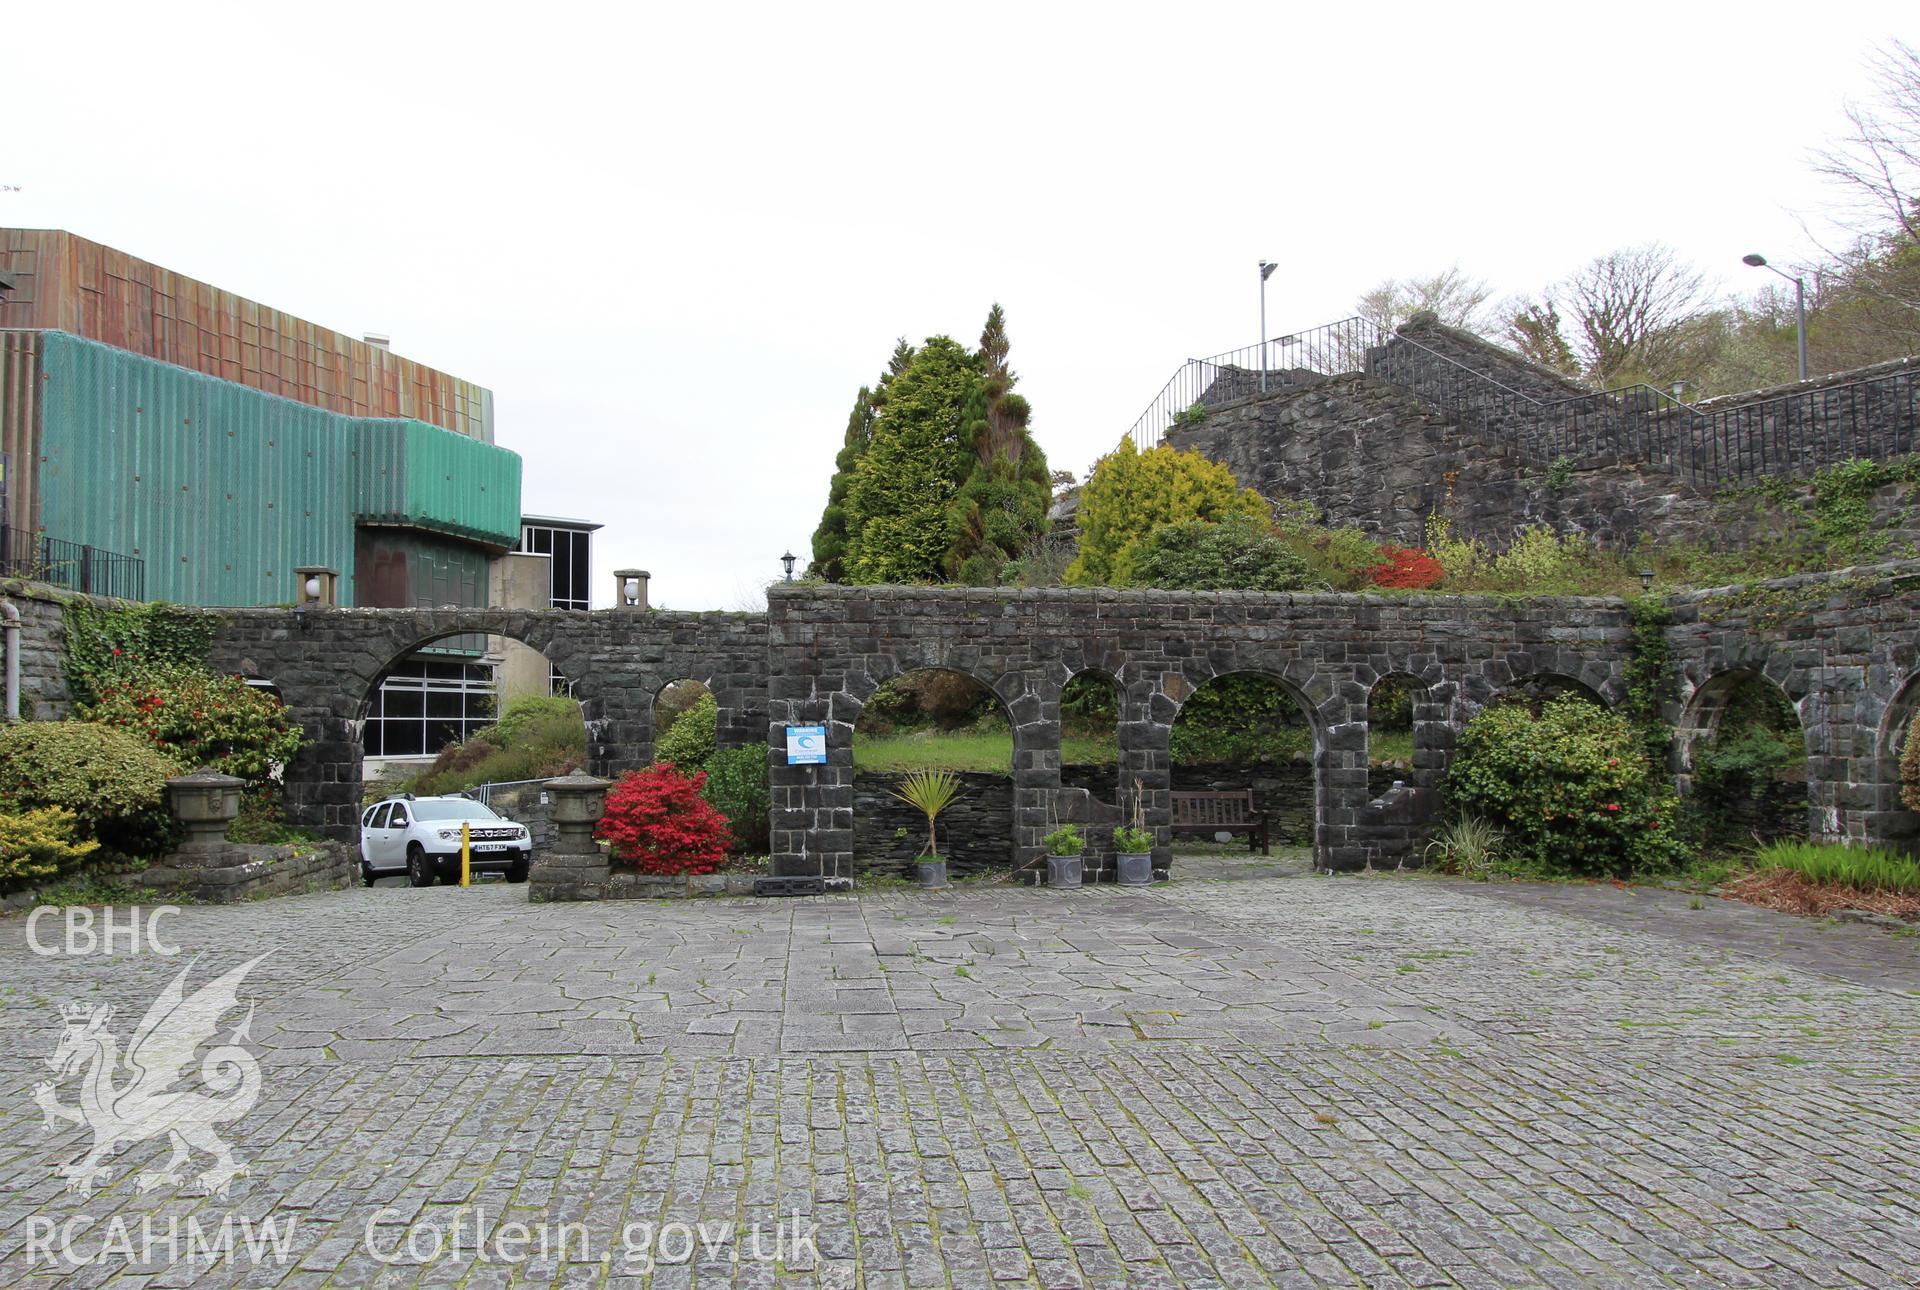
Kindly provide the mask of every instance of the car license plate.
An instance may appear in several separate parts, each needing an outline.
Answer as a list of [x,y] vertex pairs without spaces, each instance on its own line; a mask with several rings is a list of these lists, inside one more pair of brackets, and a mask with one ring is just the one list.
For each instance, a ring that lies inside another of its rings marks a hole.
[[502,842],[479,842],[471,844],[471,850],[475,852],[497,852],[509,849],[509,844]]

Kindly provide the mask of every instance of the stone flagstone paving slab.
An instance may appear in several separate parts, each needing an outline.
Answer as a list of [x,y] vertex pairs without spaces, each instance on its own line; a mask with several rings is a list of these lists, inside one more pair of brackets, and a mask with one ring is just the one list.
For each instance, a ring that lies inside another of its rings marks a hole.
[[[1907,1286],[1920,1277],[1920,939],[1640,889],[1477,885],[1414,877],[1270,877],[1058,892],[991,886],[799,900],[527,906],[522,888],[380,888],[170,914],[162,925],[183,956],[37,957],[18,917],[0,923],[0,1279],[34,1285],[1444,1286]],[[120,1039],[190,957],[195,983],[270,949],[243,989],[264,1077],[257,1105],[225,1131],[248,1169],[224,1199],[197,1194],[190,1179],[140,1190],[137,1176],[165,1160],[161,1142],[132,1144],[96,1195],[75,1196],[51,1170],[87,1145],[82,1128],[46,1132],[34,1100],[67,1003],[112,1004]],[[112,1220],[275,1219],[293,1225],[284,1259],[51,1265],[29,1253],[28,1232],[77,1217],[83,1256]],[[649,1268],[644,1238],[683,1223],[728,1236]],[[746,1236],[786,1220],[817,1234],[777,1263],[753,1259]],[[503,1258],[502,1239],[577,1223],[575,1244]],[[455,1235],[458,1247],[426,1260],[428,1237]]]

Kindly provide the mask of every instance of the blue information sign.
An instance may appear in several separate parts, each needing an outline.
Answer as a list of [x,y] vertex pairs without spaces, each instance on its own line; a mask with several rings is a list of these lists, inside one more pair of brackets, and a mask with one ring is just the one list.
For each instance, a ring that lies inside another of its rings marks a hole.
[[787,761],[789,765],[806,764],[824,764],[826,760],[826,731],[824,725],[804,725],[800,726],[789,726],[786,731],[787,749]]

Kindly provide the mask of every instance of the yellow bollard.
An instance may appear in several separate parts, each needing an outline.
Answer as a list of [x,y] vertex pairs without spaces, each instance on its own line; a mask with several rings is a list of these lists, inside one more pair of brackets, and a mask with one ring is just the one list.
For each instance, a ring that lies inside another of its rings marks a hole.
[[470,827],[464,822],[461,826],[461,865],[460,886],[465,887],[470,886]]

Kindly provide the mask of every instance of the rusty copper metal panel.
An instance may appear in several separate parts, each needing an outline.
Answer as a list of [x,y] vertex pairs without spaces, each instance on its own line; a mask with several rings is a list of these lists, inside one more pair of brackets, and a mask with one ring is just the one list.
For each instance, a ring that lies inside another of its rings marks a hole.
[[39,361],[40,333],[29,331],[0,331],[0,449],[7,457],[7,526],[33,532],[39,523],[35,485],[41,442],[42,375]]
[[119,348],[336,412],[359,416],[408,418],[449,429],[487,443],[494,442],[491,392],[480,386],[62,230],[0,229],[0,262],[20,280],[20,288],[0,305],[0,328],[61,329]]

